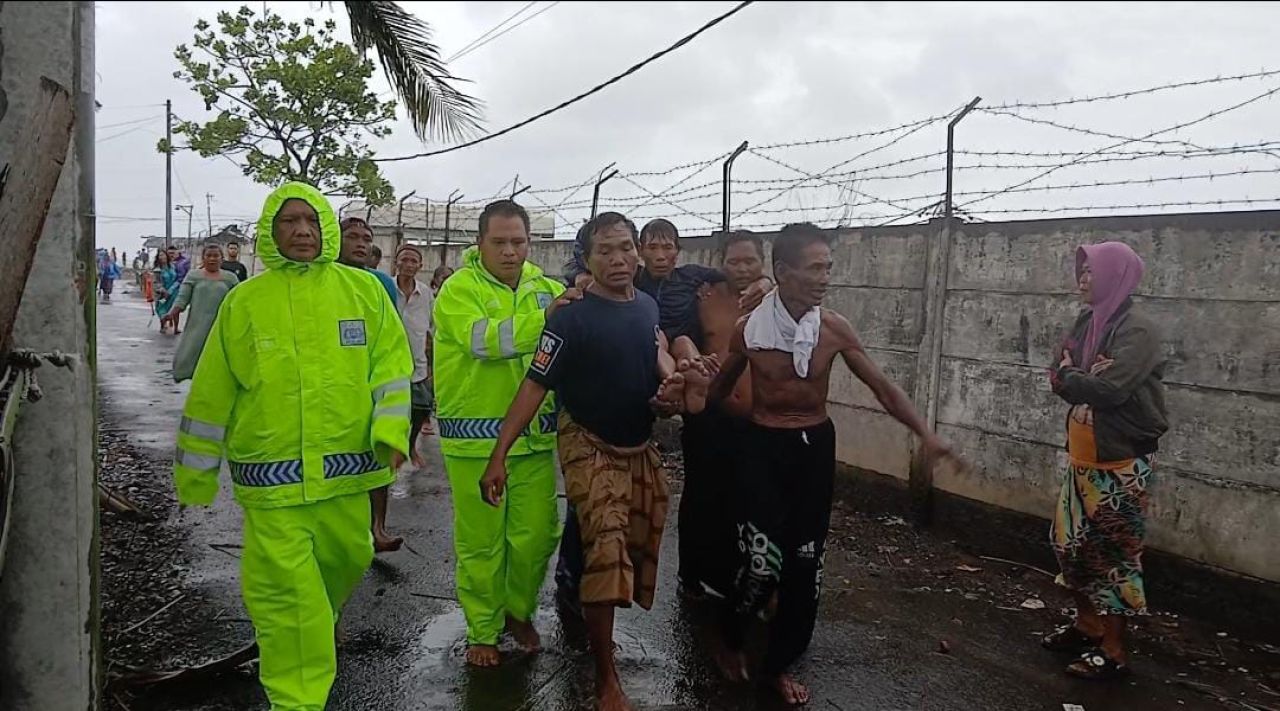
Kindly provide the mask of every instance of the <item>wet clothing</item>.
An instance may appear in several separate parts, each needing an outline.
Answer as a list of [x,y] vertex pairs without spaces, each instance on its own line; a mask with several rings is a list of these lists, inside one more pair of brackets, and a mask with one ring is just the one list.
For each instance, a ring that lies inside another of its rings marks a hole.
[[180,281],[175,269],[169,265],[164,268],[153,268],[154,282],[153,286],[155,295],[154,308],[155,314],[160,317],[166,315],[178,298]]
[[1125,467],[1110,470],[1070,465],[1064,475],[1051,532],[1051,543],[1061,571],[1056,582],[1088,596],[1100,615],[1147,615],[1142,556],[1148,500],[1147,490],[1152,476],[1151,461],[1144,456],[1129,461]]
[[323,711],[337,668],[334,628],[343,605],[360,582],[374,557],[368,494],[343,495],[306,505],[268,509],[248,508],[244,510],[241,585],[244,604],[253,623],[260,652],[259,674],[274,711]]
[[187,322],[173,360],[173,378],[176,383],[191,379],[195,371],[200,356],[224,298],[240,282],[232,272],[220,270],[216,277],[211,277],[202,269],[191,273],[181,284],[174,308],[182,309],[187,316]]
[[640,291],[629,301],[615,301],[587,292],[582,300],[563,305],[548,319],[538,352],[534,358],[527,377],[533,381],[556,392],[561,405],[583,427],[610,444],[621,446],[636,446],[648,442],[655,417],[648,402],[657,392],[660,383],[656,367],[658,308],[653,299]]
[[248,279],[248,273],[245,265],[238,261],[224,260],[221,265],[221,269],[233,273],[237,278],[238,282],[242,282]]
[[580,586],[581,603],[629,607],[633,602],[645,609],[651,609],[656,588],[659,550],[668,507],[667,479],[656,447],[650,442],[628,447],[611,445],[574,422],[569,413],[561,412],[559,454],[564,475],[566,496],[577,511],[585,563]]
[[466,617],[470,644],[494,644],[502,630],[506,613],[524,621],[531,619],[547,565],[559,534],[555,486],[556,420],[554,398],[547,397],[525,435],[518,439],[507,458],[508,486],[499,508],[484,503],[478,485],[495,445],[502,420],[525,376],[540,341],[546,309],[565,289],[559,283],[545,277],[536,265],[526,262],[516,290],[501,282],[484,268],[477,247],[464,252],[464,266],[446,281],[435,299],[433,347],[437,424],[454,503],[458,597]]
[[[1127,300],[1114,314],[1103,336],[1099,353],[1115,361],[1108,369],[1095,376],[1082,361],[1084,335],[1091,323],[1092,311],[1087,309],[1078,318],[1064,347],[1071,352],[1074,366],[1069,368],[1056,367],[1050,372],[1051,385],[1055,393],[1070,405],[1089,405],[1093,412],[1098,461],[1120,461],[1157,452],[1159,439],[1169,428],[1162,379],[1166,363],[1159,328]],[[1052,361],[1056,363],[1062,360],[1060,348]]]
[[770,624],[762,671],[767,678],[785,672],[809,646],[817,617],[826,541],[830,520],[835,466],[835,429],[829,420],[815,427],[789,429],[769,428],[752,423],[746,425],[736,483],[738,560],[735,581],[726,610],[726,641],[732,648],[742,649],[748,627],[767,605],[775,590],[778,595],[777,613]]
[[[208,506],[216,496],[222,459],[228,460],[237,500],[245,509],[242,587],[261,650],[260,678],[274,711],[322,711],[337,668],[333,642],[336,614],[373,559],[367,491],[392,483],[391,452],[407,455],[412,360],[395,306],[372,276],[334,263],[341,239],[337,218],[321,192],[302,183],[286,183],[269,195],[257,226],[257,249],[268,270],[227,293],[197,365],[179,428],[175,475],[179,503]],[[318,213],[322,250],[314,262],[292,262],[279,253],[273,235],[273,219],[289,199],[303,199]]]
[[679,576],[682,585],[691,592],[702,593],[708,588],[717,595],[726,596],[731,587],[735,567],[732,552],[737,550],[734,506],[738,459],[748,425],[746,420],[728,415],[714,405],[701,413],[684,415],[681,436],[684,466],[684,484],[678,512]]
[[702,346],[702,331],[699,318],[697,291],[704,284],[714,284],[726,281],[725,275],[718,270],[698,264],[688,264],[675,268],[667,278],[659,280],[651,276],[643,267],[638,271],[635,281],[636,288],[648,294],[656,300],[661,317],[660,325],[670,342],[681,336],[688,336],[700,350]]
[[504,495],[497,507],[490,506],[482,499],[479,485],[487,464],[487,458],[445,456],[445,465],[452,494],[457,593],[466,618],[468,644],[495,645],[504,628],[506,614],[522,621],[531,621],[535,612],[548,561],[560,536],[556,490],[555,452],[547,451],[507,458],[508,479]]
[[[438,425],[444,455],[488,459],[495,446],[500,423],[524,379],[542,336],[546,308],[565,290],[561,284],[544,276],[539,267],[526,261],[518,288],[513,291],[483,268],[478,249],[472,246],[464,252],[464,266],[447,279],[436,298],[433,313],[433,366]],[[514,456],[555,450],[556,418],[554,400],[548,396],[526,435],[518,438],[511,451]]]

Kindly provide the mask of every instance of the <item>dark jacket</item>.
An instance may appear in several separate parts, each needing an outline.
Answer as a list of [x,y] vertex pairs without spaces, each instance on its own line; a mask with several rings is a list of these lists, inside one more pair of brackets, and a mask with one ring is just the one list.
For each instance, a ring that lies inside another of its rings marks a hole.
[[[1066,346],[1070,350],[1075,366],[1067,368],[1057,367],[1050,373],[1054,392],[1071,405],[1087,404],[1093,408],[1095,436],[1100,461],[1117,461],[1150,454],[1158,450],[1158,440],[1169,428],[1162,380],[1165,366],[1161,335],[1154,323],[1132,307],[1132,301],[1127,301],[1111,319],[1099,353],[1115,361],[1109,368],[1096,376],[1089,373],[1087,364],[1081,362],[1084,338],[1092,313],[1088,309],[1077,319]],[[1054,361],[1061,361],[1060,350]]]
[[[638,268],[634,287],[652,296],[659,305],[661,329],[671,342],[681,335],[690,337],[698,347],[702,347],[702,334],[698,311],[698,289],[704,284],[716,284],[726,280],[726,276],[718,270],[698,264],[689,264],[677,267],[666,279],[658,280],[649,275],[642,265]],[[573,254],[564,266],[564,279],[567,287],[573,287],[577,276],[587,271],[585,264],[585,248],[586,238],[585,228],[579,230],[574,246]]]

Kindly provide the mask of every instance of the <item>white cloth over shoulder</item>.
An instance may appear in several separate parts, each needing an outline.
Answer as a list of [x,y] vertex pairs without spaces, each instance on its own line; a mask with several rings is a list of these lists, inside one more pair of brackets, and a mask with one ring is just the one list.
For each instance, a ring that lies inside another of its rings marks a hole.
[[811,358],[818,339],[821,323],[821,312],[819,307],[815,306],[805,313],[798,322],[788,312],[775,289],[765,297],[761,304],[749,315],[744,331],[745,344],[748,350],[774,350],[792,353],[795,373],[802,378],[807,377]]

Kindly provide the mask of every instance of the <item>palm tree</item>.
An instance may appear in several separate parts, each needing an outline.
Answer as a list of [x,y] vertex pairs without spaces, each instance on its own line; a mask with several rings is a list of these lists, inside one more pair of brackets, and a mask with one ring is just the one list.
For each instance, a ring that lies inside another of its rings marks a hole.
[[350,1],[344,3],[349,17],[353,41],[358,51],[366,54],[370,48],[376,48],[384,71],[395,92],[403,103],[417,135],[424,140],[431,138],[447,141],[470,137],[480,131],[482,102],[456,88],[455,84],[467,81],[452,75],[440,57],[438,47],[431,41],[432,29],[428,24],[403,9],[398,3],[384,0],[371,0],[362,2]]

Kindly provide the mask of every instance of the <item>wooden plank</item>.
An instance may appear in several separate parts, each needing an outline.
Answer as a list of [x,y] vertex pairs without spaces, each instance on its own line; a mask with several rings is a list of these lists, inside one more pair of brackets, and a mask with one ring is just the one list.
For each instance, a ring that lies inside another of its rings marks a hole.
[[35,107],[15,144],[19,149],[11,162],[0,168],[0,245],[4,246],[0,265],[0,354],[8,353],[14,324],[42,231],[70,144],[74,115],[72,99],[67,89],[46,77],[42,77]]

